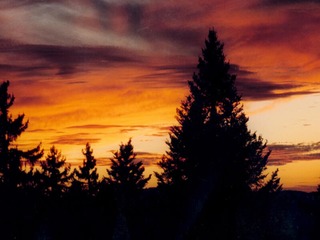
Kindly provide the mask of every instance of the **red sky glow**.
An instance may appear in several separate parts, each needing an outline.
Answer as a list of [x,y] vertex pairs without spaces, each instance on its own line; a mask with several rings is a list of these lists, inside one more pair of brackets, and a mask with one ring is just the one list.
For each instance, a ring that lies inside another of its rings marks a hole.
[[[107,163],[112,151],[131,137],[135,150],[144,162],[148,173],[157,170],[155,164],[167,150],[165,142],[168,137],[168,127],[175,124],[175,110],[188,92],[187,83],[195,70],[209,28],[214,27],[221,41],[225,42],[225,53],[237,78],[238,91],[243,96],[244,110],[250,119],[249,127],[266,139],[273,152],[270,157],[270,170],[278,168],[285,189],[295,189],[313,191],[320,182],[320,124],[318,120],[320,113],[320,63],[319,56],[320,0],[282,0],[251,0],[245,1],[203,0],[195,2],[184,0],[171,1],[133,0],[78,0],[74,1],[46,0],[25,0],[21,1],[0,1],[0,72],[3,80],[10,80],[10,92],[14,93],[16,100],[11,110],[13,114],[25,113],[30,122],[28,129],[17,142],[24,148],[33,147],[41,142],[46,151],[54,144],[75,166],[82,158],[81,151],[87,142],[91,144],[100,167]],[[149,186],[155,186],[154,176]]]

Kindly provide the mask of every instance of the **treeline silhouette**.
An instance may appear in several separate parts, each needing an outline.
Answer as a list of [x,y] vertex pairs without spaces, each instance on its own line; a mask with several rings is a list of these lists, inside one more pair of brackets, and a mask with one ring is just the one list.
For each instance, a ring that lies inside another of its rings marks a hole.
[[143,162],[137,160],[131,140],[121,144],[111,159],[111,167],[107,169],[107,176],[99,179],[92,147],[88,142],[82,152],[84,160],[81,165],[73,170],[59,150],[52,146],[46,156],[40,144],[31,150],[23,151],[13,144],[28,127],[23,114],[13,118],[9,111],[14,102],[14,96],[8,93],[9,81],[3,82],[0,87],[0,239],[248,239],[320,239],[317,226],[320,222],[320,206],[319,194],[312,194],[282,191],[282,185],[277,170],[269,176],[265,173],[270,153],[264,140],[259,136],[249,131],[247,125],[248,119],[244,114],[240,96],[235,86],[236,76],[230,73],[230,67],[223,52],[224,45],[218,39],[215,30],[211,28],[197,66],[198,71],[188,83],[190,92],[177,111],[178,126],[171,126],[168,143],[169,149],[158,164],[162,171],[155,173],[158,183],[158,188],[144,188],[152,175],[144,176]]

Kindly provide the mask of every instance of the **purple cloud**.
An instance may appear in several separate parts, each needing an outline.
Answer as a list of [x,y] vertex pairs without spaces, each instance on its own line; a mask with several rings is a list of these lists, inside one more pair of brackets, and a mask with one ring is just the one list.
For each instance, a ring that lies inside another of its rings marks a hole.
[[139,54],[129,50],[113,47],[81,47],[42,45],[20,44],[10,42],[6,44],[0,44],[0,53],[5,56],[8,55],[17,59],[15,64],[6,63],[0,64],[0,72],[19,72],[22,76],[29,75],[42,75],[49,71],[59,75],[72,74],[82,72],[96,67],[105,68],[114,67],[118,65],[124,65],[141,63],[142,58]]
[[268,147],[272,152],[269,158],[269,165],[281,165],[295,161],[300,160],[320,160],[320,142],[316,142],[318,143],[308,144],[301,143],[299,144],[269,144]]

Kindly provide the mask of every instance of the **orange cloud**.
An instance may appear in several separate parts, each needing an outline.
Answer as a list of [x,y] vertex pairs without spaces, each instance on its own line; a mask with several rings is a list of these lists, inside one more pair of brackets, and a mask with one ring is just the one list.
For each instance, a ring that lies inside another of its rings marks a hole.
[[[164,153],[166,149],[165,141],[167,137],[168,126],[175,124],[175,110],[188,92],[187,83],[196,69],[197,58],[200,54],[208,29],[213,26],[217,29],[219,38],[225,43],[225,53],[237,78],[237,88],[248,105],[267,100],[273,103],[265,108],[261,125],[261,133],[270,129],[283,129],[270,120],[283,117],[280,111],[271,116],[265,113],[285,99],[290,100],[299,96],[319,92],[318,82],[320,74],[320,67],[318,43],[320,39],[318,31],[320,25],[319,12],[320,4],[316,1],[293,1],[255,0],[245,1],[201,0],[196,3],[184,0],[170,1],[86,1],[80,0],[75,2],[65,1],[42,1],[0,2],[0,73],[4,80],[8,79],[12,82],[10,90],[17,98],[12,110],[13,114],[25,113],[30,122],[29,130],[21,137],[18,143],[25,147],[42,142],[47,150],[51,144],[56,144],[68,158],[81,159],[81,145],[86,141],[91,141],[98,158],[104,159],[110,157],[110,150],[116,149],[119,143],[132,137],[139,152]],[[265,122],[267,118],[273,125],[268,126]],[[148,158],[149,170],[153,160]],[[290,122],[291,126],[297,126]]]

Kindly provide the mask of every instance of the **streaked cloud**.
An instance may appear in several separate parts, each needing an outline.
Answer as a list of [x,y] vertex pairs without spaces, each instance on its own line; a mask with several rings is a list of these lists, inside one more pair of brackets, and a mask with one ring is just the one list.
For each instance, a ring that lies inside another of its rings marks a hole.
[[137,155],[136,158],[137,161],[142,161],[145,166],[150,166],[154,165],[161,160],[162,156],[162,154],[147,152],[136,152]]
[[281,165],[295,161],[316,160],[320,160],[320,142],[316,142],[318,143],[305,144],[307,143],[291,144],[269,144],[268,147],[272,152],[269,158],[269,164],[272,165]]
[[[81,146],[88,142],[93,143],[101,166],[109,162],[105,152],[116,148],[117,144],[131,137],[136,140],[138,155],[150,169],[165,150],[164,143],[171,125],[175,124],[175,110],[188,92],[187,80],[191,80],[209,28],[213,27],[217,30],[219,39],[225,43],[225,52],[233,73],[237,74],[237,87],[244,101],[263,106],[265,101],[269,110],[282,102],[297,99],[302,95],[312,96],[313,105],[318,104],[315,100],[319,91],[320,62],[319,57],[320,2],[316,0],[282,0],[250,0],[246,1],[200,0],[196,2],[183,0],[169,1],[134,0],[74,0],[23,0],[19,1],[0,1],[0,72],[3,79],[12,81],[11,90],[16,97],[14,114],[24,112],[30,121],[30,128],[20,144],[26,146],[42,141],[46,149],[50,143],[61,147],[68,157],[79,160],[81,156]],[[283,164],[292,161],[317,159],[319,155],[318,142],[314,145],[302,144],[271,144],[270,164]],[[275,116],[264,115],[258,130],[271,129],[269,137],[279,133],[288,125],[290,112],[295,114],[299,111],[294,107],[275,112]],[[315,121],[307,120],[295,124],[290,121],[290,132],[299,131],[291,126],[315,129]],[[276,118],[287,121],[271,121]],[[305,102],[302,107],[310,105]]]
[[95,143],[101,140],[102,139],[91,137],[89,133],[75,133],[77,134],[73,134],[61,135],[57,137],[56,137],[54,141],[50,142],[50,144],[55,145],[57,144],[62,145],[84,145],[87,143]]
[[55,132],[58,130],[54,129],[33,129],[31,130],[29,129],[26,131],[34,133],[49,132]]
[[[272,9],[262,8],[257,12],[257,0],[241,4],[235,0],[227,3],[217,0],[213,2],[206,1],[196,4],[181,0],[173,2],[135,1],[108,1],[96,0],[91,2],[79,0],[75,3],[70,1],[23,1],[12,3],[2,2],[0,34],[2,40],[0,46],[0,72],[4,75],[15,72],[20,77],[62,76],[77,74],[90,74],[92,71],[130,65],[148,68],[152,70],[133,77],[134,82],[157,88],[170,87],[185,88],[186,81],[190,79],[197,63],[196,58],[199,53],[209,27],[216,26],[220,37],[226,44],[227,57],[234,63],[249,71],[259,72],[251,77],[243,77],[239,71],[238,83],[243,97],[252,100],[260,100],[268,98],[281,98],[299,94],[308,94],[314,86],[313,82],[300,78],[309,69],[320,70],[320,63],[316,62],[317,56],[314,51],[316,42],[315,38],[320,20],[316,10],[309,7],[299,7],[304,1],[264,1],[259,4],[279,6],[274,15],[274,20],[268,18]],[[278,83],[280,73],[270,73],[268,65],[252,67],[253,54],[263,54],[265,47],[270,48],[269,55],[278,53],[279,46],[285,46],[277,56],[282,63],[285,59],[293,63],[292,57],[304,57],[298,65],[278,65],[282,76],[296,74],[291,84]],[[247,51],[247,62],[238,61],[237,52]],[[221,16],[222,11],[230,17],[228,21]],[[74,80],[67,83],[84,83],[84,81]],[[253,87],[258,89],[259,94],[254,94]],[[163,62],[155,64],[157,58]],[[312,4],[319,1],[307,1]],[[308,85],[310,89],[301,89]],[[171,65],[164,65],[168,60]],[[293,4],[294,8],[286,7]],[[305,44],[300,44],[302,38]],[[300,47],[305,53],[301,54]],[[267,16],[263,20],[260,16]],[[283,93],[272,94],[278,91]],[[246,13],[246,18],[241,16]]]
[[279,1],[275,0],[262,0],[264,1],[260,1],[259,5],[264,6],[278,6],[291,5],[298,4],[315,3],[320,4],[320,1],[318,0],[283,0]]
[[111,128],[115,128],[124,127],[121,125],[108,125],[94,124],[91,124],[87,125],[80,125],[70,126],[66,128],[73,129],[100,129]]
[[78,125],[66,127],[69,129],[108,129],[112,128],[129,129],[148,128],[157,129],[161,131],[165,130],[169,130],[169,128],[168,126],[156,125],[112,125],[94,124],[91,124],[87,125]]
[[244,100],[254,101],[255,100],[265,100],[279,98],[284,98],[296,95],[301,95],[312,94],[320,91],[313,88],[311,89],[303,90],[303,84],[294,82],[295,81],[289,82],[278,83],[276,82],[263,80],[258,78],[258,73],[243,69],[239,66],[234,64],[231,67],[231,72],[236,75],[237,75],[236,84],[238,91],[243,97]]
[[[0,73],[13,72],[18,73],[20,77],[46,75],[61,75],[87,72],[97,68],[109,68],[121,65],[132,65],[144,62],[143,59],[138,53],[126,49],[122,49],[114,47],[89,47],[46,45],[16,44],[18,43],[4,43],[9,40],[2,40],[2,44],[0,44],[0,52],[7,63],[0,65]],[[9,63],[14,62],[14,64]]]

